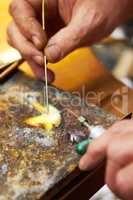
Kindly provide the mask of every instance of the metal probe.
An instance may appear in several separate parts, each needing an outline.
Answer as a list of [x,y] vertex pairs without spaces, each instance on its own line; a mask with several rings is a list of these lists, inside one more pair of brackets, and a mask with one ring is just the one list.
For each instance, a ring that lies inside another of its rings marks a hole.
[[[44,60],[43,64],[44,62],[44,67],[45,73],[44,71],[45,75],[45,83],[44,92],[44,96],[43,94],[44,98],[42,99],[44,99],[44,103],[47,109],[47,113],[49,113],[49,101],[48,86],[48,81],[47,70],[48,72],[47,67],[47,59],[45,55],[44,54],[43,62]],[[42,25],[44,32],[45,30],[45,0],[42,0]]]

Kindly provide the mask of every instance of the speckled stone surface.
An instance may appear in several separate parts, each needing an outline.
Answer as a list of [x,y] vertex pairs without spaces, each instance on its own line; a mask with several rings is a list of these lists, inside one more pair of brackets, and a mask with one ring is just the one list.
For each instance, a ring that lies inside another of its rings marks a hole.
[[40,82],[31,80],[18,73],[10,80],[5,83],[0,85],[0,200],[31,200],[38,199],[42,196],[57,183],[68,175],[73,172],[78,163],[79,159],[75,151],[75,145],[71,143],[69,138],[71,134],[76,134],[82,138],[87,138],[89,133],[86,127],[83,127],[78,121],[68,110],[69,109],[78,115],[82,115],[86,117],[91,125],[102,125],[106,128],[113,124],[116,119],[113,115],[105,112],[92,104],[84,105],[82,106],[76,103],[77,97],[72,95],[69,93],[64,93],[52,87],[49,88],[49,95],[50,103],[56,106],[61,111],[62,119],[62,123],[60,127],[56,128],[52,132],[47,132],[41,128],[28,127],[24,122],[27,118],[40,114],[31,106],[34,101],[43,102],[42,93],[44,84]]

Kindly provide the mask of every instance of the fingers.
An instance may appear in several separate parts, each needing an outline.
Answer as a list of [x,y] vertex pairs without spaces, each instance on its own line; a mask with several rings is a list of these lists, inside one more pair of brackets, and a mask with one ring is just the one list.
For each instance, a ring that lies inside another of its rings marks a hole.
[[105,181],[108,186],[111,190],[113,192],[119,197],[123,199],[130,200],[132,200],[133,198],[133,166],[133,162],[132,162],[128,164],[127,163],[125,167],[120,166],[117,162],[110,160],[108,160],[107,164],[106,175],[106,179]]
[[75,30],[73,26],[68,25],[68,26],[62,29],[50,39],[46,47],[45,52],[45,53],[47,57],[50,62],[56,62],[64,58],[67,54],[73,50],[79,45],[78,41],[76,41],[75,34],[74,35]]
[[[52,62],[56,62],[63,58],[68,54],[75,49],[79,47],[86,46],[88,46],[100,39],[104,35],[99,34],[99,26],[100,28],[104,26],[105,26],[105,22],[99,11],[98,13],[98,7],[96,10],[93,6],[91,10],[90,3],[88,3],[88,0],[85,1],[77,1],[77,3],[71,5],[74,7],[70,9],[72,9],[72,17],[70,13],[69,12],[69,17],[66,17],[70,20],[67,26],[55,34],[49,41],[46,48],[45,52],[49,61]],[[63,13],[62,9],[60,12]]]
[[[130,180],[128,181],[129,174],[128,177],[125,173],[125,176],[120,174],[121,171],[125,171],[123,170],[129,167],[126,166],[131,165],[131,164],[133,160],[133,147],[132,143],[133,139],[133,129],[132,120],[127,120],[118,123],[112,127],[112,133],[115,132],[114,136],[113,134],[112,137],[112,138],[108,144],[107,148],[106,149],[106,156],[107,160],[106,169],[106,176],[105,181],[106,183],[113,192],[117,195],[121,197],[125,197],[126,200],[131,199],[128,195],[127,197],[128,192],[132,191],[133,188],[133,184],[132,186],[131,188],[126,185],[128,184],[129,186],[130,182]],[[130,169],[128,172],[132,177],[132,173],[130,173]],[[133,193],[131,193],[130,197],[132,196],[133,198]],[[133,183],[133,181],[132,180],[132,185]],[[127,177],[127,181],[126,179]],[[122,183],[122,187],[121,185]]]
[[[80,161],[79,166],[81,170],[88,170],[96,166],[97,164],[98,163],[106,157],[109,159],[113,159],[118,162],[119,162],[120,165],[122,165],[129,160],[133,159],[132,151],[129,150],[133,149],[132,145],[133,135],[129,133],[132,133],[133,131],[132,121],[128,120],[124,120],[126,121],[118,122],[108,129],[104,135],[97,139],[89,146],[86,154],[82,157]],[[129,145],[125,145],[125,141],[127,144]],[[126,126],[126,130],[125,128]],[[129,139],[130,137],[130,141]]]
[[[8,41],[10,45],[19,50],[19,51],[26,60],[27,60],[31,67],[33,71],[37,78],[43,81],[44,81],[44,70],[41,66],[43,65],[43,56],[42,52],[41,52],[35,48],[33,44],[24,37],[20,32],[15,23],[13,23],[9,26],[8,31]],[[50,83],[54,81],[54,74],[49,69],[48,74],[48,82]]]
[[36,10],[38,7],[41,8],[41,1],[39,0],[37,5],[36,1],[35,3],[35,0],[33,2],[33,6],[35,7],[32,7],[32,4],[28,3],[31,1],[21,0],[14,0],[11,4],[10,8],[10,12],[13,17],[15,21],[15,22],[19,28],[19,29],[24,36],[29,40],[33,42],[35,46],[39,49],[41,49],[45,46],[46,42],[46,36],[42,28],[40,23],[39,23],[36,14],[37,16]]
[[121,198],[122,196],[122,199],[131,200],[133,199],[133,162],[127,166],[126,167],[121,169],[117,175],[116,182],[118,190],[118,194]]
[[[31,60],[29,60],[27,61],[30,66],[31,66],[32,70],[36,77],[40,80],[45,81],[44,70],[41,66]],[[54,74],[51,70],[48,69],[48,74],[47,75],[48,79],[48,83],[52,83],[54,80],[55,79]]]
[[132,120],[124,120],[126,121],[119,122],[114,125],[100,138],[94,141],[88,148],[88,150],[81,160],[79,165],[82,170],[87,170],[92,168],[98,164],[105,156],[107,160],[106,167],[106,173],[105,182],[114,193],[123,199],[130,200],[132,200],[133,196],[133,178],[132,180],[133,174],[133,147],[132,143],[133,139],[133,129]]
[[8,31],[8,38],[10,38],[10,42],[9,43],[20,52],[24,58],[28,59],[32,60],[31,59],[35,62],[41,65],[43,64],[43,56],[42,52],[41,52],[35,48],[33,44],[26,39],[21,33],[15,23],[13,23],[9,26]]
[[110,134],[106,133],[104,135],[97,139],[89,146],[86,154],[82,157],[80,161],[79,166],[81,170],[89,170],[93,168],[100,162],[105,158],[106,154],[107,147],[110,140]]
[[67,1],[59,1],[59,10],[62,17],[65,22],[67,22],[67,26],[61,29],[49,40],[45,50],[45,53],[47,57],[50,62],[56,62],[60,60],[75,49],[79,47],[81,47],[83,40],[85,36],[88,32],[88,14],[81,23],[81,19],[79,22],[79,15],[80,15],[82,19],[83,13],[88,13],[86,9],[82,10],[85,12],[81,13],[79,13],[76,15],[75,15],[72,14],[74,10],[74,4],[76,4],[76,0],[75,3],[73,0],[70,4],[69,0],[67,4],[65,2]]
[[[95,3],[88,3],[88,0],[83,1],[73,1],[70,5],[70,9],[67,8],[65,1],[57,1],[48,0],[48,16],[55,16],[56,22],[58,22],[57,18],[61,18],[69,24],[61,30],[58,24],[60,30],[50,39],[47,46],[45,51],[47,58],[50,62],[56,62],[62,59],[68,54],[75,49],[84,45],[89,45],[91,44],[103,36],[103,34],[96,34],[99,33],[99,27],[105,27],[105,21],[103,18],[103,13],[102,15]],[[10,8],[11,15],[12,15],[19,30],[28,40],[33,42],[38,49],[42,49],[45,45],[47,41],[46,36],[43,31],[41,25],[38,21],[37,16],[37,12],[41,9],[41,5],[42,1],[40,0],[18,0],[14,0]],[[60,13],[60,17],[58,16],[59,12]],[[52,32],[53,34],[56,32]],[[57,10],[58,7],[58,12]]]
[[111,190],[113,192],[119,197],[123,199],[130,200],[132,200],[133,198],[133,178],[132,180],[133,174],[133,163],[131,163],[127,165],[124,167],[122,167],[117,163],[113,161],[108,161],[107,165],[106,174],[106,183]]

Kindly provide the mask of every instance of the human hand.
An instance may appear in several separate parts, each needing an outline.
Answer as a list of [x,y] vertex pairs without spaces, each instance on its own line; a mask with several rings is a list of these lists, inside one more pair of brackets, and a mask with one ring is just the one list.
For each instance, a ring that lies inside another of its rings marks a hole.
[[41,22],[41,10],[42,0],[13,0],[10,7],[10,12],[14,19],[13,23],[9,26],[8,31],[8,38],[10,44],[14,47],[20,51],[24,58],[26,58],[33,68],[36,69],[36,66],[43,64],[43,57],[42,50],[45,46],[45,53],[49,62],[54,62],[58,61],[63,58],[69,53],[75,49],[79,47],[86,46],[90,45],[96,42],[105,37],[111,33],[115,27],[124,21],[132,15],[133,5],[132,0],[114,0],[110,1],[104,0],[95,0],[91,1],[87,0],[47,0],[46,27],[46,32],[44,33],[42,29]]
[[106,158],[107,162],[106,167],[105,181],[106,183],[113,192],[121,198],[127,200],[132,200],[133,198],[133,121],[131,120],[124,120],[126,121],[119,122],[114,125],[101,137],[97,139],[89,146],[86,154],[81,158],[79,166],[81,170],[89,170],[93,168],[100,162],[104,159]]

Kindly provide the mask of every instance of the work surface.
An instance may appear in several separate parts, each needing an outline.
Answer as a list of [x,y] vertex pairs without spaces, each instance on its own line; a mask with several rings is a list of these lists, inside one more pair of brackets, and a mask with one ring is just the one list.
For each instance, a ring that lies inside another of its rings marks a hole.
[[[0,199],[4,200],[9,199],[19,200],[20,199],[35,199],[39,198],[43,195],[45,195],[48,190],[55,187],[57,183],[68,175],[71,175],[74,179],[73,173],[78,164],[79,157],[75,151],[75,145],[70,142],[70,138],[72,134],[77,135],[83,139],[87,138],[89,134],[88,129],[80,124],[73,114],[68,112],[69,109],[79,116],[81,115],[86,117],[90,125],[102,125],[107,128],[116,121],[116,117],[111,114],[105,112],[101,109],[90,103],[87,105],[75,105],[77,97],[51,87],[49,91],[50,95],[50,102],[56,106],[61,111],[62,119],[62,123],[60,127],[48,132],[41,128],[35,128],[27,126],[24,121],[28,118],[40,114],[33,108],[32,104],[37,101],[41,101],[42,97],[42,91],[43,83],[31,80],[19,73],[18,73],[4,84],[0,85],[0,160]],[[56,190],[57,194],[62,188],[63,184]]]
[[[2,153],[0,156],[0,195],[0,199],[3,200],[2,195],[4,195],[4,200],[10,194],[9,200],[13,197],[17,188],[16,199],[21,192],[23,200],[26,197],[22,195],[27,193],[29,199],[33,199],[42,195],[50,188],[54,188],[53,186],[61,179],[62,179],[71,173],[71,180],[77,175],[73,171],[77,165],[79,158],[75,153],[73,145],[69,141],[68,136],[62,141],[61,129],[59,129],[59,133],[60,137],[53,138],[48,136],[44,136],[44,131],[40,129],[36,131],[28,127],[25,127],[22,123],[25,118],[37,113],[25,105],[21,107],[20,99],[18,96],[22,92],[18,89],[21,84],[23,85],[25,79],[20,79],[18,85],[15,77],[14,81],[9,83],[1,84],[0,101],[2,105],[0,108],[0,124],[2,124],[0,132],[0,149]],[[89,100],[94,102],[104,109],[119,116],[122,116],[128,112],[133,112],[133,108],[132,104],[133,100],[133,92],[111,76],[106,69],[95,56],[91,50],[91,48],[81,52],[75,53],[60,64],[52,67],[56,75],[56,79],[54,85],[66,90],[77,90],[81,91],[81,86],[84,85],[87,91],[93,91],[91,98],[96,96],[103,92],[102,99],[92,98]],[[10,19],[7,13],[9,0],[4,0],[0,5],[0,15],[1,27],[0,34],[1,38],[0,43],[0,51],[2,52],[9,49],[5,41],[6,39],[6,27]],[[86,200],[98,189],[97,185],[102,186],[103,180],[104,168],[101,168],[101,170],[97,171],[86,185]],[[98,108],[97,116],[100,114],[100,122],[106,124],[108,127],[112,122],[112,118],[110,122],[110,115],[106,116],[105,112],[101,112]],[[40,82],[38,87],[32,87],[30,81],[24,88],[26,92],[30,90],[39,93],[41,87]],[[93,109],[97,108],[89,106],[86,110],[89,109],[91,117],[89,117],[91,123],[92,121],[92,117],[96,114]],[[5,99],[14,95],[14,90],[17,95],[13,98],[10,99],[10,103],[5,102]],[[30,97],[26,95],[26,102],[30,100],[34,100],[32,93]],[[60,184],[57,188],[56,192],[58,192],[64,184]],[[117,100],[112,102],[112,97],[114,93]],[[77,131],[77,126],[72,122],[70,128],[75,127]],[[123,110],[123,102],[126,103],[126,109]],[[57,142],[61,140],[61,144],[57,147]],[[16,96],[18,99],[18,104],[14,103],[16,100]],[[26,67],[28,65],[24,64],[21,69]],[[12,123],[14,128],[10,130]],[[56,146],[56,152],[52,149]],[[58,148],[62,148],[59,154]],[[81,199],[78,195],[75,199]],[[97,188],[90,192],[95,186]],[[125,95],[126,90],[126,98],[122,99]],[[4,98],[5,104],[1,100]],[[89,186],[93,183],[93,188]],[[29,185],[32,189],[29,190]],[[59,156],[56,155],[58,151]],[[47,158],[46,155],[46,149],[47,151]],[[78,194],[79,188],[76,193]],[[3,159],[4,156],[7,159]],[[82,130],[84,132],[83,127]]]

